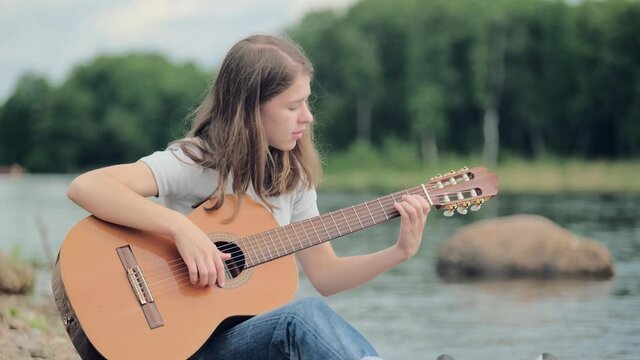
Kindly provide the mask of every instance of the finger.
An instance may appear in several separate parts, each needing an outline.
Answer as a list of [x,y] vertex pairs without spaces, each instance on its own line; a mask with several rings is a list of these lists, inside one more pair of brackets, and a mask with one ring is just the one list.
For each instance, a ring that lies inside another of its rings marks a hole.
[[422,210],[422,205],[419,200],[420,196],[416,195],[411,195],[413,196],[407,196],[407,197],[406,201],[418,211],[418,210]]
[[416,195],[412,196],[417,200],[420,207],[420,211],[421,209],[423,214],[424,214],[428,213],[431,207],[429,206],[429,202],[423,197],[425,196]]
[[218,253],[220,257],[223,261],[229,260],[230,259],[232,255],[230,253],[226,253],[218,251]]
[[427,215],[430,208],[428,203],[424,197],[417,195],[413,195],[409,201],[414,207],[416,211],[417,219],[422,225],[426,220]]
[[[213,256],[213,261],[215,264],[216,271],[217,275],[217,284],[221,287],[225,286],[225,270],[223,261],[221,258],[221,256],[217,256],[217,254]],[[220,253],[223,255],[229,255],[230,257],[230,254],[224,254]]]
[[393,204],[395,208],[399,213],[401,217],[401,219],[407,218],[408,216],[401,202],[397,202]]
[[426,199],[421,196],[417,195],[413,195],[411,203],[415,208],[417,212],[418,220],[423,224],[426,220],[427,215],[430,208]]
[[207,257],[206,262],[207,267],[208,271],[208,284],[209,286],[213,286],[216,282],[216,276],[217,272],[216,269],[216,265],[213,259],[213,257]]
[[198,279],[199,277],[198,285],[202,287],[206,286],[208,282],[209,270],[208,272],[205,261],[202,259],[197,259],[196,262],[198,269]]
[[430,211],[431,207],[428,201],[424,197],[420,196],[419,195],[418,199],[422,206],[423,211],[425,215]]
[[185,262],[188,268],[190,281],[192,285],[195,285],[197,281],[198,277],[198,272],[197,267],[193,259],[188,259],[190,260],[185,260]]
[[417,211],[415,203],[417,200],[413,199],[413,197],[407,196],[405,196],[405,200],[401,203],[409,216],[409,218],[413,224],[415,222],[420,219],[418,219],[418,211]]

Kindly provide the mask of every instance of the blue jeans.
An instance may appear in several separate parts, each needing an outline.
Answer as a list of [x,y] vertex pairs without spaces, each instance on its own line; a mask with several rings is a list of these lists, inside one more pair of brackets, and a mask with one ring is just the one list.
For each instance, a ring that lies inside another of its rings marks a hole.
[[368,341],[349,324],[320,299],[310,298],[297,301],[263,314],[251,318],[211,338],[190,358],[199,360],[212,359],[218,360],[229,359],[239,360],[248,359],[361,359],[377,359],[377,353]]

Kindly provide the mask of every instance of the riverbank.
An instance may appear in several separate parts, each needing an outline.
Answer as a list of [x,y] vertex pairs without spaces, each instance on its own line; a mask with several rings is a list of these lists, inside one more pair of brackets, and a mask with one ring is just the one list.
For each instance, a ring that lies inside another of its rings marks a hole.
[[0,359],[10,359],[14,360],[31,359],[75,360],[79,358],[63,327],[53,300],[50,296],[16,295],[0,294]]
[[[614,161],[616,162],[565,160],[539,161],[512,160],[490,168],[500,177],[500,191],[504,193],[583,193],[587,192],[608,193],[622,193],[640,195],[640,161]],[[426,182],[436,174],[459,169],[464,166],[471,167],[481,164],[479,160],[454,158],[444,159],[439,165],[417,166],[399,165],[391,159],[368,160],[360,163],[352,161],[353,166],[347,166],[343,157],[328,158],[324,179],[318,189],[323,190],[356,191],[365,189],[388,192],[402,189]]]

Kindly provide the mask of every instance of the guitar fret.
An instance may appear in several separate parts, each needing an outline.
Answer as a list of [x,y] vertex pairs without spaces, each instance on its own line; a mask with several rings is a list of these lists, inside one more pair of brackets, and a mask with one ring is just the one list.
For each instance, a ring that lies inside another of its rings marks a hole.
[[348,218],[345,215],[343,209],[340,209],[340,211],[345,220],[347,226],[349,230],[349,232],[353,232],[350,226]]
[[364,226],[361,221],[356,209],[355,210],[355,206],[356,205],[352,206],[352,208],[355,214],[357,219],[360,224],[361,228],[364,228]]
[[[267,245],[268,243],[264,236],[264,233],[260,233],[261,238],[264,245]],[[261,252],[266,261],[267,257],[264,251],[264,248],[260,247]],[[268,248],[267,246],[267,250],[269,254],[269,258],[271,258],[270,251],[269,253]]]
[[321,239],[313,223],[313,219],[309,219],[309,223],[310,223],[313,229],[318,240],[319,243]]
[[[287,226],[286,230],[285,228],[284,231],[285,235],[287,235],[287,239],[289,239],[289,244],[291,244],[291,251],[289,252],[293,252],[296,251],[296,247],[293,245],[293,241],[291,241],[291,234],[290,236],[289,231],[286,231],[292,226]],[[285,250],[285,254],[287,253]]]
[[311,239],[307,232],[306,227],[301,223],[300,223],[303,230],[305,234],[305,237],[306,239],[309,244],[309,246],[313,246],[313,242],[312,244]]
[[277,228],[273,230],[274,236],[275,234],[276,240],[280,243],[274,243],[274,248],[278,257],[280,256],[279,248],[280,249],[284,250],[284,241],[282,237],[278,232],[278,228]]
[[367,202],[364,203],[364,204],[372,220],[372,225],[376,223],[376,222],[367,204]]
[[[245,256],[250,259],[248,260],[249,266],[255,265],[254,264],[259,260],[256,253],[254,248],[253,247],[251,239],[255,237],[256,236],[252,236],[247,238],[238,240],[238,243],[240,243],[241,248],[246,249],[245,254]],[[256,259],[253,259],[254,255],[256,256]]]
[[[260,245],[259,241],[258,243],[256,243],[257,248],[259,249],[261,254],[265,260],[265,262],[268,258],[267,255],[264,250],[264,248]],[[264,233],[259,234],[261,235],[262,242],[266,245],[267,243],[266,239],[264,237]]]
[[292,225],[291,223],[291,229],[292,227],[295,236],[297,240],[300,244],[300,249],[304,248],[304,246],[302,244],[300,236],[297,233],[297,232],[295,228],[295,224],[297,223],[293,223]]
[[327,234],[328,239],[331,239],[331,235],[330,235],[326,226],[324,223],[323,218],[323,216],[319,216],[318,218],[319,218],[323,228],[324,229],[326,234]]
[[339,236],[342,236],[342,233],[341,233],[339,228],[331,212],[330,211],[329,215],[334,224],[334,227],[335,225],[337,231],[338,231]]
[[[271,231],[268,231],[267,234],[269,238],[271,244],[275,244],[275,242],[271,233]],[[270,250],[270,247],[268,243],[267,245],[267,250],[269,253],[270,258],[274,258]]]
[[384,215],[387,221],[389,218],[386,212],[386,210],[383,206],[380,200],[380,198],[377,199],[378,203],[383,211],[383,212]]
[[282,230],[281,228],[274,228],[276,229],[272,229],[273,235],[277,242],[274,242],[274,249],[278,257],[280,256],[279,249],[283,249],[284,245],[284,241],[281,234]]
[[[280,251],[281,249],[284,254],[282,255],[287,255],[286,246],[287,248],[286,241],[287,233],[285,229],[283,228],[276,228],[274,232],[278,237],[278,240],[280,240]],[[284,233],[284,236],[282,236],[282,233]],[[279,251],[277,255],[280,255]],[[277,231],[280,230],[279,232]]]

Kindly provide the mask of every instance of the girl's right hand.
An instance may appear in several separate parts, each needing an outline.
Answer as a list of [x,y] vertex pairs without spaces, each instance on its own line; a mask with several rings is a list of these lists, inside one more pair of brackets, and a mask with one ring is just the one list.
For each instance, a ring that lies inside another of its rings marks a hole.
[[197,285],[201,287],[217,285],[223,287],[225,283],[225,271],[223,262],[230,258],[231,254],[220,252],[208,236],[199,228],[185,217],[184,220],[178,228],[173,237],[178,250],[188,268],[190,281],[193,285]]

